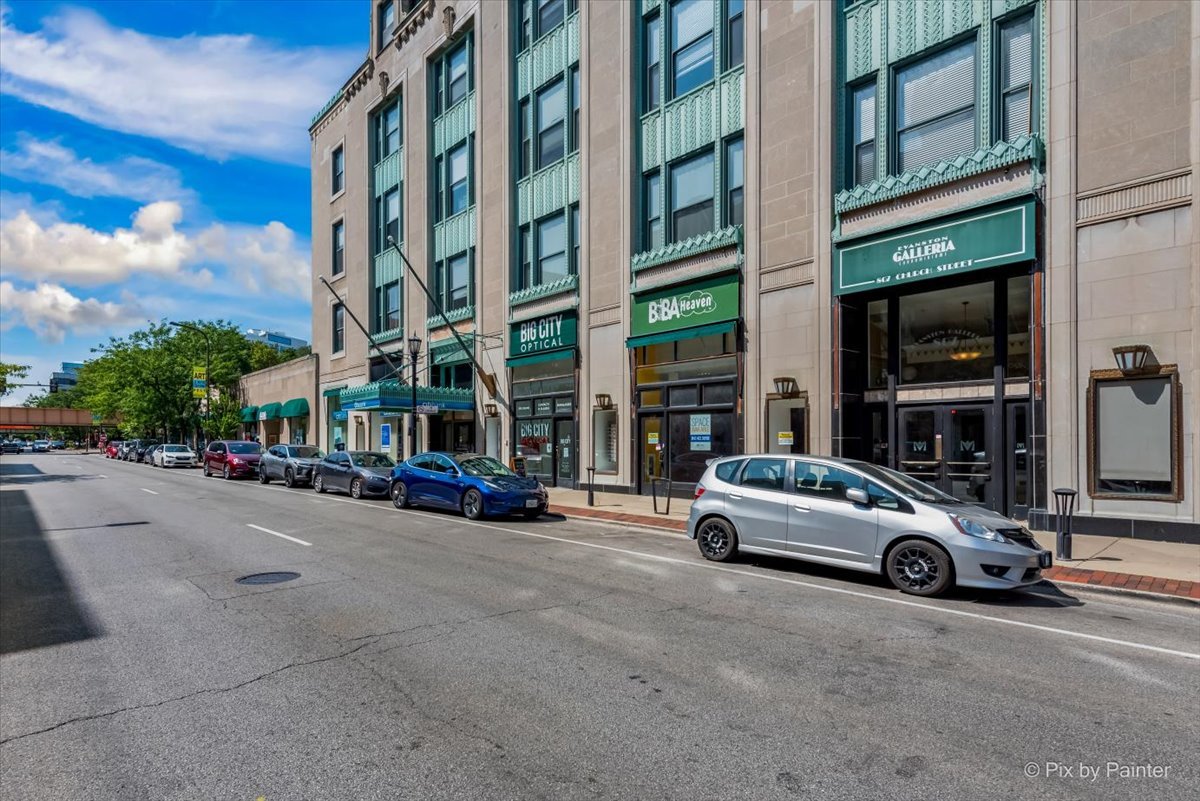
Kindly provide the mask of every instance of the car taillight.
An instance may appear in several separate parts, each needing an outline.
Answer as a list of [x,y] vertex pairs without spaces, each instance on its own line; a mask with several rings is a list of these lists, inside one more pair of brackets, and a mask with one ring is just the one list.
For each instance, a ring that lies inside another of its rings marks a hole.
[[706,488],[698,484],[696,487],[693,500],[699,499],[703,495],[706,490]]

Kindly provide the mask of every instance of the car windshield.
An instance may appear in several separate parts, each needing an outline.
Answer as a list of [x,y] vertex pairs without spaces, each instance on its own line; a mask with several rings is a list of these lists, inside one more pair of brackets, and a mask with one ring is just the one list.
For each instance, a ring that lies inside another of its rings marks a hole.
[[357,453],[352,456],[353,464],[358,467],[375,468],[390,468],[395,466],[394,462],[388,455],[377,453]]
[[189,451],[189,447],[182,445],[167,445],[162,449],[166,452],[185,452]]
[[231,442],[228,446],[229,452],[235,454],[256,454],[261,453],[261,445],[251,442]]
[[325,454],[318,448],[311,446],[287,446],[286,451],[288,456],[294,458],[302,458],[323,459]]
[[487,456],[473,456],[457,460],[460,468],[466,475],[480,477],[513,476],[513,472],[497,459]]
[[947,494],[928,484],[899,472],[877,465],[866,463],[854,463],[855,468],[885,483],[889,488],[910,499],[926,502],[944,504],[958,504],[962,503],[959,499]]

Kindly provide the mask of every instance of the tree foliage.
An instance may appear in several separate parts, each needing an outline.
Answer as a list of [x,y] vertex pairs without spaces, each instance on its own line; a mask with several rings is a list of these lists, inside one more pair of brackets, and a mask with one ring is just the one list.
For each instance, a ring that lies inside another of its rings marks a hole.
[[0,362],[0,398],[5,397],[13,388],[12,381],[27,378],[30,368],[28,365],[22,365],[11,363]]

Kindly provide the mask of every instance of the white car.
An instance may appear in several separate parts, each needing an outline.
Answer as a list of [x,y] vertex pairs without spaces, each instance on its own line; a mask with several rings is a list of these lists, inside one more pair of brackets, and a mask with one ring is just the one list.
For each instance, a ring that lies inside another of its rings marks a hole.
[[158,467],[195,467],[198,463],[197,454],[187,446],[178,444],[165,444],[157,447],[152,454],[152,465]]

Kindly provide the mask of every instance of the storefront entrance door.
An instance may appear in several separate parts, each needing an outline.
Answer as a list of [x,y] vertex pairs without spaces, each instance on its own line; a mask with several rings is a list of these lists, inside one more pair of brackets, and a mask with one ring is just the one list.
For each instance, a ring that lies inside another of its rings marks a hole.
[[556,486],[570,486],[574,480],[574,462],[575,458],[574,435],[574,421],[570,419],[558,419],[555,423],[555,466]]
[[652,479],[665,478],[665,434],[664,416],[660,414],[645,415],[640,418],[640,485],[643,492],[649,492]]
[[947,405],[931,407],[902,408],[899,412],[899,470],[964,501],[997,509],[999,484],[993,474],[992,406]]

